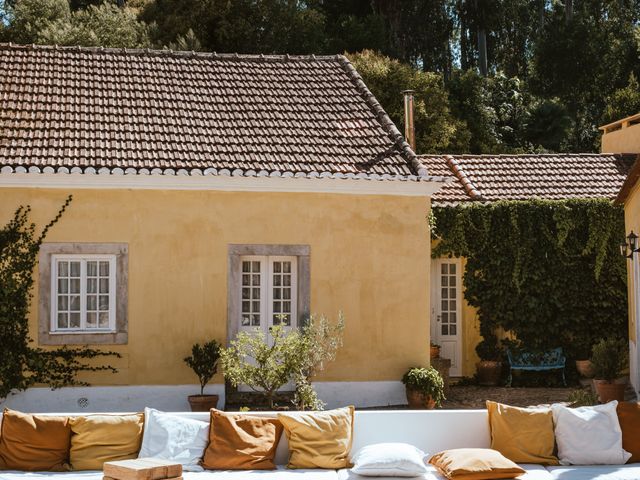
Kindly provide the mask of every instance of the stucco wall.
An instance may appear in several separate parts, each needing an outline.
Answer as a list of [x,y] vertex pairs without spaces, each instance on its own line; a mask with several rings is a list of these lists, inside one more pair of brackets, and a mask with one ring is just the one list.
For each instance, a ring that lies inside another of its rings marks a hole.
[[[345,343],[336,360],[319,379],[325,381],[372,381],[399,380],[407,366],[428,364],[430,246],[427,222],[429,199],[418,197],[192,191],[23,189],[7,188],[1,190],[0,220],[4,225],[18,205],[31,204],[33,212],[32,218],[40,227],[52,218],[68,193],[75,195],[72,204],[46,240],[50,242],[125,242],[129,244],[128,345],[103,347],[123,353],[123,358],[113,362],[120,370],[119,374],[93,373],[87,379],[97,385],[165,385],[195,383],[196,379],[182,360],[193,343],[213,338],[225,340],[227,327],[227,250],[229,244],[309,244],[311,249],[311,311],[335,317],[340,309],[346,315]],[[32,305],[30,321],[32,336],[37,338],[37,308]],[[35,284],[33,305],[39,301]],[[218,374],[213,383],[223,381]]]
[[640,124],[635,124],[609,133],[603,134],[601,144],[601,151],[604,153],[640,153]]
[[[631,382],[634,387],[636,392],[640,392],[640,354],[637,343],[638,319],[636,315],[636,304],[640,285],[638,285],[637,278],[640,277],[640,271],[634,275],[634,262],[636,269],[640,269],[640,265],[637,252],[632,260],[627,260],[628,286],[628,303],[630,362],[630,374]],[[636,183],[626,199],[624,206],[625,216],[625,230],[627,234],[633,230],[637,235],[640,231],[640,183]]]

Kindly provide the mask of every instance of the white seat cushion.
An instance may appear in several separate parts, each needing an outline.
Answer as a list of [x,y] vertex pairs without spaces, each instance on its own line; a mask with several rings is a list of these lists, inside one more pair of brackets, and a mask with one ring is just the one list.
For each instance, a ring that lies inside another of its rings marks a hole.
[[[516,478],[519,480],[554,480],[554,478],[542,465],[524,465],[520,464],[519,466],[525,470],[526,473]],[[398,479],[398,477],[370,477],[358,475],[354,473],[349,469],[338,470],[338,480],[389,480]],[[435,467],[431,465],[427,465],[427,473],[417,477],[411,477],[411,480],[446,480],[446,478],[439,473]]]
[[[338,480],[338,473],[334,470],[291,470],[279,465],[277,470],[223,471],[183,472],[183,480]],[[0,471],[0,480],[103,480],[103,475],[101,471],[61,472],[28,472]]]
[[554,480],[636,480],[640,479],[640,464],[626,464],[624,465],[599,465],[577,466],[561,466],[547,467]]
[[235,471],[225,470],[218,470],[214,471],[210,470],[202,472],[183,472],[183,480],[338,480],[338,476],[336,470],[304,469],[294,470],[288,469],[284,466],[278,466],[277,470],[239,470]]

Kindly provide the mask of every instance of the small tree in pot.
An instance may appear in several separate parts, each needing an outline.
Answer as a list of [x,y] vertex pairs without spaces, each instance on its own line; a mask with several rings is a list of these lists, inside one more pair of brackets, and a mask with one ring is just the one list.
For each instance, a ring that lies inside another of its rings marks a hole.
[[480,385],[491,386],[499,385],[502,371],[502,362],[503,350],[497,337],[494,333],[485,333],[483,339],[476,347],[476,352],[481,360],[476,364],[478,381]]
[[617,338],[601,339],[597,344],[593,346],[591,359],[593,366],[595,387],[601,402],[606,403],[613,400],[623,401],[624,397],[625,383],[616,383],[616,379],[620,376],[621,371],[626,367],[628,359],[628,347],[625,341]]
[[188,398],[192,411],[208,411],[212,408],[216,408],[218,401],[218,395],[204,395],[204,388],[207,384],[217,372],[217,368],[220,357],[220,352],[221,346],[215,339],[202,345],[196,343],[192,348],[191,356],[184,358],[185,363],[191,368],[198,377],[201,389],[199,395],[191,395]]
[[414,409],[432,409],[440,405],[445,398],[444,393],[444,382],[438,371],[434,367],[423,368],[415,367],[410,369],[402,376],[402,381],[406,388],[406,394],[409,408]]

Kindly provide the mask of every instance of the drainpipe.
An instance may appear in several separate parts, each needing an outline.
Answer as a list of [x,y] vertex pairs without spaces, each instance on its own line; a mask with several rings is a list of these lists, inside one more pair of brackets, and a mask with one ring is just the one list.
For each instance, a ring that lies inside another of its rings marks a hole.
[[416,151],[415,138],[414,115],[414,90],[406,90],[402,92],[404,97],[404,112],[405,134],[406,141],[408,142],[414,152]]

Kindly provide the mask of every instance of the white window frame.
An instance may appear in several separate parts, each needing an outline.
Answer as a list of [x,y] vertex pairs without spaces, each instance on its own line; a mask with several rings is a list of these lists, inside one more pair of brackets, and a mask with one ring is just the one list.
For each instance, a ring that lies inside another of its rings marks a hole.
[[[53,254],[51,257],[51,299],[50,334],[76,334],[99,333],[111,333],[116,331],[116,279],[117,275],[116,266],[116,255],[88,254]],[[87,261],[105,261],[109,263],[109,324],[107,328],[86,328],[86,321],[87,313],[86,304],[86,298],[87,294],[86,289],[87,282],[86,265]],[[81,268],[80,277],[80,328],[59,328],[57,323],[58,317],[58,261],[80,261]]]
[[261,280],[260,287],[261,291],[260,306],[260,326],[255,326],[251,325],[245,326],[242,325],[242,280],[240,283],[238,293],[240,300],[240,307],[237,319],[238,331],[254,331],[257,327],[267,334],[270,328],[274,326],[273,321],[274,312],[273,310],[274,294],[273,276],[274,274],[274,263],[285,261],[291,262],[291,298],[289,299],[291,306],[291,321],[289,326],[282,326],[285,331],[298,328],[298,260],[297,256],[264,255],[241,255],[239,261],[239,266],[240,270],[239,274],[241,279],[243,274],[242,267],[243,262],[247,261],[260,262],[260,272]]

